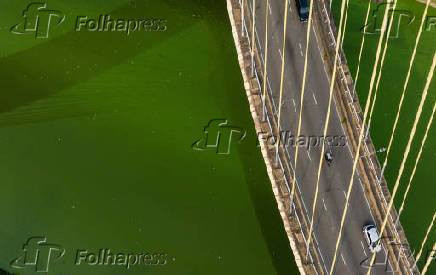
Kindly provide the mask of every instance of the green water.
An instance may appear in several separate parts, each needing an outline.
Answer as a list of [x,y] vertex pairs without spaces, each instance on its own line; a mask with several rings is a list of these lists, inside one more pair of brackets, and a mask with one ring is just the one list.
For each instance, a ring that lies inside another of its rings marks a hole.
[[[425,5],[412,0],[398,1],[397,10],[401,13],[409,12],[415,16],[414,21],[409,24],[406,16],[399,27],[398,38],[390,39],[381,81],[378,93],[371,128],[371,137],[377,149],[387,147],[391,133],[416,37]],[[411,187],[401,221],[412,249],[417,253],[430,223],[435,210],[434,199],[436,195],[436,187],[434,183],[434,163],[436,163],[436,130],[434,124],[429,132],[427,141]],[[400,116],[399,121],[385,174],[389,186],[393,188],[409,137],[426,79],[436,47],[436,30],[434,26],[427,31],[428,24],[426,20],[418,48],[414,65]],[[350,68],[354,78],[356,72],[362,34],[360,30],[364,23],[368,1],[350,1],[347,29],[344,44],[344,48]],[[411,150],[400,184],[395,203],[397,210],[401,203],[405,189],[408,183],[413,167],[436,97],[436,79],[433,79]],[[361,71],[357,86],[360,103],[364,107],[368,92],[370,80],[374,63],[379,35],[366,35],[365,46],[361,64]],[[419,264],[421,268],[427,252],[436,240],[436,231],[432,230],[429,237]],[[340,17],[340,1],[333,1],[333,7],[336,19]],[[436,8],[428,8],[428,18],[436,18]],[[393,33],[396,33],[398,16],[394,21]],[[378,153],[380,162],[384,161],[385,153]],[[380,23],[383,16],[383,9],[377,13]],[[436,272],[434,263],[428,273]],[[370,23],[375,22],[370,18]]]
[[[1,189],[0,268],[22,274],[36,274],[34,265],[24,269],[11,268],[10,262],[23,254],[22,246],[29,237],[45,236],[48,242],[65,248],[65,255],[48,266],[51,274],[298,274],[274,198],[261,154],[255,146],[256,137],[238,64],[225,2],[211,1],[47,1],[47,7],[66,13],[66,21],[51,30],[48,39],[35,39],[34,35],[11,35],[9,28],[23,20],[22,13],[28,1],[0,1],[1,18],[0,23],[0,72],[2,86],[0,96],[0,158]],[[167,20],[167,31],[134,33],[127,36],[123,32],[74,32],[75,16],[84,15],[97,18],[101,13],[120,18],[162,18]],[[190,145],[203,136],[203,128],[211,119],[226,118],[229,123],[247,129],[247,137],[239,144],[232,144],[230,154],[219,155],[212,151],[193,151]],[[166,253],[166,265],[129,267],[75,264],[77,249],[96,253],[105,247],[115,253]]]

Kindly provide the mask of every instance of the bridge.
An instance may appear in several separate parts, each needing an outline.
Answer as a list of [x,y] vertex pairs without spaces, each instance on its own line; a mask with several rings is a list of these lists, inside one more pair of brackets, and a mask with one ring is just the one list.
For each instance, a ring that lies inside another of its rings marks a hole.
[[[369,101],[363,112],[354,89],[354,83],[341,44],[343,37],[342,24],[347,15],[342,16],[338,27],[333,19],[329,0],[311,0],[309,22],[302,24],[294,0],[273,1],[263,0],[227,0],[227,4],[240,66],[256,130],[259,134],[259,140],[275,196],[297,265],[302,274],[420,274],[400,222],[398,213],[392,203],[396,190],[391,195],[383,175],[383,169],[377,158],[367,125]],[[378,253],[371,253],[362,233],[363,226],[369,223],[375,224],[381,234],[380,243],[382,250]],[[324,152],[332,152],[335,161],[329,166],[323,159]],[[330,138],[347,142],[328,142]]]

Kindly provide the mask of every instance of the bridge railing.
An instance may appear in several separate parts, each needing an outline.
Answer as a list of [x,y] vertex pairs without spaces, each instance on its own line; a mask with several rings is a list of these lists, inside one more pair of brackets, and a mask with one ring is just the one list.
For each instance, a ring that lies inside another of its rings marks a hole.
[[[390,192],[382,173],[375,149],[369,134],[368,125],[365,125],[364,133],[368,133],[363,142],[360,154],[362,160],[360,163],[360,172],[374,197],[376,204],[378,222],[380,224],[385,216],[388,215],[389,220],[387,228],[387,237],[397,245],[392,245],[386,241],[385,244],[393,254],[398,256],[391,258],[396,262],[402,262],[402,266],[406,267],[405,273],[420,274],[415,265],[415,261],[403,229],[400,223],[396,224],[398,215],[394,207],[387,213],[388,203],[391,198]],[[364,117],[355,91],[355,87],[341,44],[340,51],[340,57],[337,61],[337,66],[339,73],[336,78],[337,86],[337,100],[341,103],[343,107],[342,111],[347,120],[350,131],[349,136],[357,143],[362,123]],[[325,61],[327,69],[331,72],[332,71],[336,42],[337,29],[330,6],[330,1],[326,0],[316,0],[314,5],[315,11],[315,21],[320,34],[324,37],[323,42],[326,53],[329,58]],[[353,152],[356,153],[357,145]]]
[[[296,179],[296,191],[293,198],[291,198],[291,187],[292,177],[294,169],[290,161],[290,155],[288,150],[281,141],[279,146],[269,146],[267,150],[267,155],[266,162],[268,158],[278,183],[278,187],[279,199],[284,203],[285,207],[281,213],[285,223],[285,229],[287,229],[285,219],[289,220],[291,227],[287,231],[288,237],[293,239],[297,245],[293,249],[297,264],[301,260],[302,273],[307,274],[324,274],[328,273],[322,255],[319,251],[319,246],[312,243],[307,247],[307,242],[309,226],[309,214],[302,198],[300,184]],[[252,27],[251,16],[252,8],[249,1],[245,1],[244,10],[241,9],[242,5],[241,0],[230,0],[235,9],[239,9],[240,15],[240,30],[242,38],[240,43],[246,43],[247,49],[242,53],[245,53],[246,67],[241,69],[245,70],[245,75],[250,76],[252,95],[260,99],[260,104],[257,105],[256,112],[258,115],[260,124],[265,125],[263,129],[268,131],[272,138],[275,145],[278,140],[277,134],[278,130],[278,106],[274,99],[268,77],[267,80],[267,86],[265,98],[263,92],[263,60],[262,51],[258,51],[263,47],[255,34],[255,45],[251,45],[251,33]],[[254,57],[250,56],[253,49],[254,51]],[[315,237],[314,239],[316,243],[318,242]]]

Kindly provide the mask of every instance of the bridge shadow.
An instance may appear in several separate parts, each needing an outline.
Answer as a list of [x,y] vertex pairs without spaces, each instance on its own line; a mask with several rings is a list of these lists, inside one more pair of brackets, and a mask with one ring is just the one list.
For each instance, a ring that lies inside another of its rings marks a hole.
[[[225,1],[196,0],[185,1],[165,0],[151,2],[147,0],[136,0],[109,13],[115,18],[143,18],[145,14],[172,18],[174,21],[168,20],[168,30],[164,33],[136,33],[126,36],[124,32],[117,33],[101,32],[70,32],[33,47],[0,59],[0,72],[3,88],[0,94],[0,115],[37,101],[51,97],[131,59],[137,55],[189,27],[199,19],[191,14],[211,14],[216,24],[208,24],[215,28],[222,28],[226,30],[213,32],[215,37],[216,50],[226,53],[229,59],[214,60],[222,65],[215,73],[221,76],[211,79],[211,86],[214,80],[224,81],[228,88],[221,95],[217,95],[217,102],[231,122],[249,129],[254,129],[242,83],[226,7]],[[298,274],[286,234],[277,207],[263,160],[259,149],[255,146],[256,134],[252,131],[238,149],[238,155],[243,165],[246,179],[256,216],[273,264],[277,274]],[[245,106],[234,105],[245,101]],[[184,18],[183,22],[178,22],[176,18]],[[179,13],[190,14],[184,17]],[[235,86],[240,88],[235,92]],[[252,161],[258,158],[262,161]]]
[[[230,24],[228,23],[223,26],[228,29],[228,34],[222,36],[221,34],[227,32],[215,31],[215,40],[219,46],[217,50],[229,57],[224,60],[218,60],[220,64],[211,81],[224,82],[227,87],[221,95],[217,95],[216,101],[219,105],[226,117],[234,125],[244,127],[247,132],[246,138],[240,144],[232,147],[232,150],[236,149],[239,158],[244,168],[245,180],[249,190],[251,199],[259,225],[273,264],[277,274],[299,274],[281,218],[274,196],[263,158],[259,147],[256,146],[257,137],[250,112],[236,53],[234,42],[230,33]],[[216,15],[217,27],[221,25],[223,19],[227,21],[228,16],[224,2],[216,6]]]
[[[250,125],[251,134],[247,134],[247,140],[240,145],[238,150],[239,156],[243,165],[245,174],[245,179],[250,191],[250,196],[254,207],[257,219],[259,224],[273,264],[277,274],[299,274],[285,230],[272,189],[263,158],[259,148],[255,147],[256,135],[252,129],[255,129],[251,122],[244,125]],[[246,109],[248,119],[251,118],[248,107]],[[246,95],[241,88],[242,95]],[[258,161],[253,161],[253,159],[261,159]]]
[[[90,32],[83,30],[79,32],[73,31],[63,34],[46,42],[13,54],[0,59],[0,71],[2,86],[2,90],[0,94],[0,113],[10,112],[18,107],[27,105],[35,101],[50,97],[64,90],[87,80],[92,77],[123,63],[150,48],[189,27],[199,19],[190,15],[197,13],[205,12],[207,1],[184,1],[166,0],[162,1],[140,0],[135,0],[110,12],[111,18],[143,18],[147,15],[167,19],[167,32],[155,32],[137,31],[127,36],[125,32]],[[177,18],[184,18],[184,22],[177,22]]]

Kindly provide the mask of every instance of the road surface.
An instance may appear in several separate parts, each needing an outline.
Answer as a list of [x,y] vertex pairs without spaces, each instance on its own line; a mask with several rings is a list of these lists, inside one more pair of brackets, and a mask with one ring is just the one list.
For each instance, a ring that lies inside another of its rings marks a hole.
[[[321,258],[325,272],[329,273],[332,262],[341,219],[345,204],[347,191],[352,171],[353,157],[348,146],[331,148],[334,158],[333,164],[329,167],[324,162],[320,180],[318,200],[314,221],[314,241]],[[285,56],[285,70],[281,117],[281,131],[288,131],[295,136],[297,132],[306,40],[307,23],[300,22],[297,9],[294,0],[289,1]],[[362,232],[363,226],[368,223],[374,223],[380,230],[380,225],[376,224],[361,181],[356,170],[354,178],[354,184],[341,241],[341,245],[338,251],[334,274],[366,274],[365,264],[371,255]],[[326,75],[317,38],[312,28],[311,33],[308,57],[308,68],[304,101],[301,135],[307,136],[322,136],[328,104],[330,81],[331,75]],[[267,66],[268,84],[276,108],[278,108],[282,55],[284,8],[285,1],[270,1],[270,6],[265,8],[265,1],[256,1],[256,45],[263,61],[264,57],[265,23],[265,13],[269,12],[268,45],[268,62]],[[297,176],[298,190],[301,194],[307,218],[310,222],[319,161],[321,152],[321,146],[308,148],[300,146],[297,167]],[[339,117],[334,99],[332,107],[327,135],[334,136],[346,136]],[[383,247],[376,260],[377,266],[370,274],[392,274],[392,266],[390,262],[386,262],[386,251]],[[285,148],[293,166],[295,148],[289,143]],[[249,8],[252,12],[252,1],[248,0]]]

